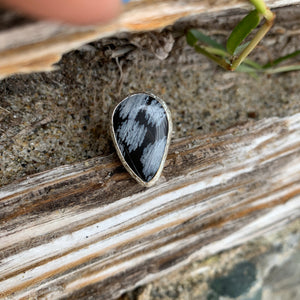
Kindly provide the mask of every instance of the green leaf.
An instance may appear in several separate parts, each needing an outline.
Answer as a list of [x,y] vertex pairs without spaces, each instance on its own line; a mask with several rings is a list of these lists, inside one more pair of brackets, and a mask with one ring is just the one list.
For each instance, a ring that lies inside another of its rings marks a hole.
[[192,29],[188,31],[186,38],[189,45],[194,46],[197,41],[199,41],[205,44],[218,49],[226,51],[225,47],[214,40],[210,38],[210,37],[195,29]]
[[277,65],[283,61],[287,60],[288,59],[296,56],[300,54],[300,50],[297,50],[287,55],[281,57],[275,60],[264,65],[263,68],[266,69],[274,66]]
[[189,30],[186,35],[186,40],[189,45],[193,47],[195,47],[193,46],[197,43],[197,39],[191,31],[192,30]]
[[226,46],[227,50],[230,54],[234,54],[234,53],[237,48],[253,29],[257,27],[260,21],[260,16],[257,10],[254,10],[244,17],[233,30],[227,41],[227,45]]

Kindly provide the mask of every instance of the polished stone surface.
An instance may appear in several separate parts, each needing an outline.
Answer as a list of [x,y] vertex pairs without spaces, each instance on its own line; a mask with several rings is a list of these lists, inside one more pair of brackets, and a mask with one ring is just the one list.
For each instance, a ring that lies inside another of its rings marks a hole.
[[156,97],[150,94],[139,93],[130,96],[124,99],[115,109],[112,117],[113,127],[115,141],[119,149],[119,155],[121,159],[125,161],[130,168],[142,181],[147,183],[151,181],[158,171],[161,165],[168,139],[169,127],[168,119],[166,110]]

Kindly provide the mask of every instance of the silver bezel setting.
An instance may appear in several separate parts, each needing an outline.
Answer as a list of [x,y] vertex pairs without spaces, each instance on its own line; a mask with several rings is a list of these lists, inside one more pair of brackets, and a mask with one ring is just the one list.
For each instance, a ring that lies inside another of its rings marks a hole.
[[[129,95],[120,102],[113,110],[111,114],[110,123],[110,130],[113,142],[117,152],[117,154],[122,163],[125,168],[136,181],[140,184],[145,187],[149,187],[154,185],[156,183],[160,176],[162,172],[168,152],[169,147],[171,139],[173,126],[172,125],[172,120],[170,111],[166,104],[162,99],[155,95],[151,93],[147,92],[140,92],[138,93],[134,93]],[[160,164],[157,172],[153,178],[148,182],[143,181],[139,176],[137,176],[124,159],[120,149],[119,148],[114,131],[113,121],[113,117],[116,109],[121,103],[130,97],[139,94],[145,94],[150,96],[156,99],[163,107],[166,113],[167,118],[168,122],[168,129],[169,127],[168,133],[167,140],[164,153]]]

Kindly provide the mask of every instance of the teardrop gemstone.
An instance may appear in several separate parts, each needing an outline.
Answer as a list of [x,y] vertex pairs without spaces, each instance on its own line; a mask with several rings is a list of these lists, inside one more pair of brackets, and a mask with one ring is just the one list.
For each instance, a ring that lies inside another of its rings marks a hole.
[[128,172],[140,183],[145,186],[151,186],[156,182],[160,175],[166,158],[172,130],[172,124],[170,112],[163,100],[152,94],[144,93],[138,93],[129,96],[119,103],[113,112],[111,120],[111,131],[113,140],[119,157]]

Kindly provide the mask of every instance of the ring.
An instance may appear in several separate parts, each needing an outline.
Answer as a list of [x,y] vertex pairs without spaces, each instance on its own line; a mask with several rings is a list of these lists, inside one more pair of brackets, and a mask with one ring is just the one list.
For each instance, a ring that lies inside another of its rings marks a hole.
[[171,114],[165,102],[158,97],[150,93],[137,93],[128,96],[119,103],[112,112],[110,128],[112,137],[118,156],[126,169],[137,182],[146,187],[152,186],[160,177],[166,158],[170,142],[172,131],[172,125]]

